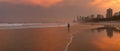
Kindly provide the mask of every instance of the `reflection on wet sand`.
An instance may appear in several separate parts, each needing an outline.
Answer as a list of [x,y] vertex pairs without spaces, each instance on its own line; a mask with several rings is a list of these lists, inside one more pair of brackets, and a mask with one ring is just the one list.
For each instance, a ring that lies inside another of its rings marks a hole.
[[75,25],[77,26],[72,26],[69,31],[68,27],[63,27],[41,28],[22,29],[8,30],[0,30],[0,51],[120,51],[120,31],[119,27],[115,26],[107,26],[109,25],[101,27],[96,26],[94,26],[99,28],[94,28],[90,26],[86,25],[88,26],[83,26]]
[[33,31],[31,32],[33,32],[35,37],[34,40],[35,40],[34,43],[35,47],[35,51],[65,51],[65,48],[67,44],[69,41],[70,35],[68,33],[67,28],[48,28],[44,29],[36,29]]
[[72,42],[68,50],[69,51],[120,51],[119,47],[120,49],[120,31],[119,27],[114,26],[110,26],[106,25],[105,26],[96,28],[91,28],[93,29],[89,28],[91,29],[87,28],[89,29],[83,29],[79,30],[79,32],[75,34],[73,34],[74,37]]
[[67,44],[69,42],[70,36],[68,33],[67,28],[59,27],[55,27],[57,28],[40,28],[26,29],[22,29],[6,30],[0,30],[0,51],[64,51]]
[[103,30],[106,30],[106,33],[108,37],[112,38],[113,37],[113,33],[116,32],[120,33],[120,29],[116,28],[118,27],[107,25],[103,26],[105,27],[100,27],[92,29],[90,30],[97,30],[99,32]]
[[[94,45],[100,49],[100,51],[120,51],[119,47],[120,49],[120,29],[118,27],[114,26],[107,25],[107,26],[96,28],[95,28],[91,30],[96,30],[98,31],[94,34],[97,34],[96,38],[95,38],[91,41]],[[107,33],[107,37],[105,36]],[[105,30],[107,31],[104,31]],[[114,35],[114,36],[113,37],[113,35]],[[109,38],[108,39],[108,37],[109,37]]]

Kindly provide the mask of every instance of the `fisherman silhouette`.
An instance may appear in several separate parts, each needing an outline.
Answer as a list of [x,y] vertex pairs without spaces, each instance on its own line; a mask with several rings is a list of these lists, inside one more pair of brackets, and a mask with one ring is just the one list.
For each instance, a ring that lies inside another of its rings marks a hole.
[[70,24],[68,22],[67,26],[68,28],[68,33],[70,30]]

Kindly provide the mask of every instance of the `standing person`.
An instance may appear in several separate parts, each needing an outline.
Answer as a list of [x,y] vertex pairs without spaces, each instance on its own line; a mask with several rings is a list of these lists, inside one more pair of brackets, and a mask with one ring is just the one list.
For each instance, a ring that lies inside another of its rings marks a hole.
[[67,24],[68,29],[68,33],[70,30],[70,23]]

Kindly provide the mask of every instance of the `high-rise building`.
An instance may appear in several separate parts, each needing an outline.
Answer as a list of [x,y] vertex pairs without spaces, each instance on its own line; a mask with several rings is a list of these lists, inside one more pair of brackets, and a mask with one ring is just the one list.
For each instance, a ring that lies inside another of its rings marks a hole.
[[107,8],[106,18],[108,18],[112,17],[113,11],[110,7],[108,10]]

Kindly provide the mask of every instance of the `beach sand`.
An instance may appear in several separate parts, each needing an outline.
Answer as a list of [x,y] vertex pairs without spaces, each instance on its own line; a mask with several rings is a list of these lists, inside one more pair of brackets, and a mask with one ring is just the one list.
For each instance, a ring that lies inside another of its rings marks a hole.
[[64,51],[66,48],[67,43],[70,41],[70,35],[68,31],[67,27],[53,27],[49,28],[36,28],[20,29],[12,29],[6,30],[8,29],[2,30],[0,30],[0,51]]
[[68,32],[68,28],[67,26],[57,27],[53,27],[39,28],[40,27],[36,28],[32,28],[16,29],[3,29],[5,30],[0,29],[0,51],[67,51],[67,50],[69,47],[72,41],[72,39],[74,35],[74,34],[84,31],[83,29],[87,29],[91,27],[83,25],[77,24],[72,24],[74,25],[70,25],[70,29]]

